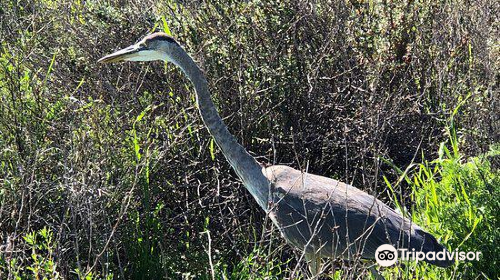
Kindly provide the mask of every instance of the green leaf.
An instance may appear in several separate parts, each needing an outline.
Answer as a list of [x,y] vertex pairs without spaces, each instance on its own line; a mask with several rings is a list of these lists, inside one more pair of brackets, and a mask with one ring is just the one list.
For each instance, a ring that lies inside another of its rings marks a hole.
[[216,160],[215,159],[215,149],[214,140],[215,139],[211,138],[209,148],[212,161]]
[[163,29],[164,31],[167,35],[172,36],[172,34],[170,30],[167,22],[165,17],[163,16],[161,17],[163,25]]
[[146,108],[146,110],[142,111],[141,114],[136,117],[136,122],[138,122],[142,120],[142,119],[145,115],[149,108],[150,107]]

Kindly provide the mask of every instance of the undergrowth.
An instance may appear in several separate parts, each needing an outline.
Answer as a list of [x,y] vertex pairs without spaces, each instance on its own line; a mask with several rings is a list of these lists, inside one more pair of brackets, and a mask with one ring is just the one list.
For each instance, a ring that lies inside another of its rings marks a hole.
[[[200,121],[191,85],[176,67],[164,63],[97,65],[97,58],[130,44],[152,31],[170,32],[198,62],[206,74],[214,100],[230,131],[261,163],[282,164],[348,182],[396,207],[451,249],[482,251],[484,261],[458,263],[450,269],[410,264],[381,270],[388,279],[499,279],[498,223],[499,193],[498,51],[498,3],[489,0],[464,3],[456,1],[238,1],[224,0],[202,1],[93,1],[0,0],[0,213],[0,279],[304,279],[308,274],[304,260],[283,241],[276,229],[242,186]],[[325,262],[326,279],[370,279],[365,265],[343,265],[333,274],[333,268]]]

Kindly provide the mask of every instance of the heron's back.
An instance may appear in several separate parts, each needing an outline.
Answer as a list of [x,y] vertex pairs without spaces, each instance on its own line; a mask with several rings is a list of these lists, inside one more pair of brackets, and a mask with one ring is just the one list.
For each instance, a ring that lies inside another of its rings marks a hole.
[[414,248],[419,251],[433,251],[444,250],[434,237],[374,197],[354,187],[336,180],[316,175],[305,173],[286,166],[273,166],[265,168],[264,173],[272,183],[271,194],[273,204],[270,213],[272,219],[278,225],[283,236],[296,247],[324,257],[339,257],[347,259],[354,259],[359,257],[373,260],[376,249],[383,244],[391,244],[398,248]]

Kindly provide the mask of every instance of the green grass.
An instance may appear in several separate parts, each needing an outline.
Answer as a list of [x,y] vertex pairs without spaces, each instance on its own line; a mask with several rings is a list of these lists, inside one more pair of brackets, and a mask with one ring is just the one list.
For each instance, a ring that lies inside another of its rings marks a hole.
[[421,163],[413,165],[413,169],[409,173],[403,175],[407,183],[412,187],[411,204],[411,219],[432,233],[450,250],[481,252],[481,257],[479,261],[465,262],[457,262],[453,268],[445,269],[436,268],[426,264],[410,265],[406,270],[390,269],[384,274],[389,277],[415,275],[420,278],[431,279],[495,279],[499,277],[498,265],[500,253],[497,244],[500,237],[499,233],[500,223],[498,213],[499,200],[494,199],[500,195],[500,172],[498,165],[500,150],[498,146],[493,146],[486,154],[471,158],[463,158],[453,132],[449,143],[440,145],[438,153],[439,157],[431,161],[423,159]]

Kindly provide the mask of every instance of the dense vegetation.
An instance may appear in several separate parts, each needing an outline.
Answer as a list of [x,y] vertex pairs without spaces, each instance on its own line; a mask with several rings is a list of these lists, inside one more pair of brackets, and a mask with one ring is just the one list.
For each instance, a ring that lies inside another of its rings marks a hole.
[[[381,270],[386,279],[498,279],[500,275],[500,223],[498,215],[500,191],[500,129],[498,0],[458,1],[240,1],[220,0],[206,1],[100,1],[4,0],[0,1],[0,279],[157,279],[161,278],[274,279],[307,277],[305,262],[299,260],[240,183],[203,126],[195,106],[192,86],[175,66],[158,62],[111,65],[97,65],[97,58],[134,42],[140,37],[155,30],[171,32],[206,72],[214,99],[231,132],[262,162],[284,164],[344,181],[375,195],[402,211],[452,249],[483,251],[483,261],[461,262],[446,270],[415,263]],[[336,263],[340,268],[331,277],[337,279],[370,278],[365,264]]]

